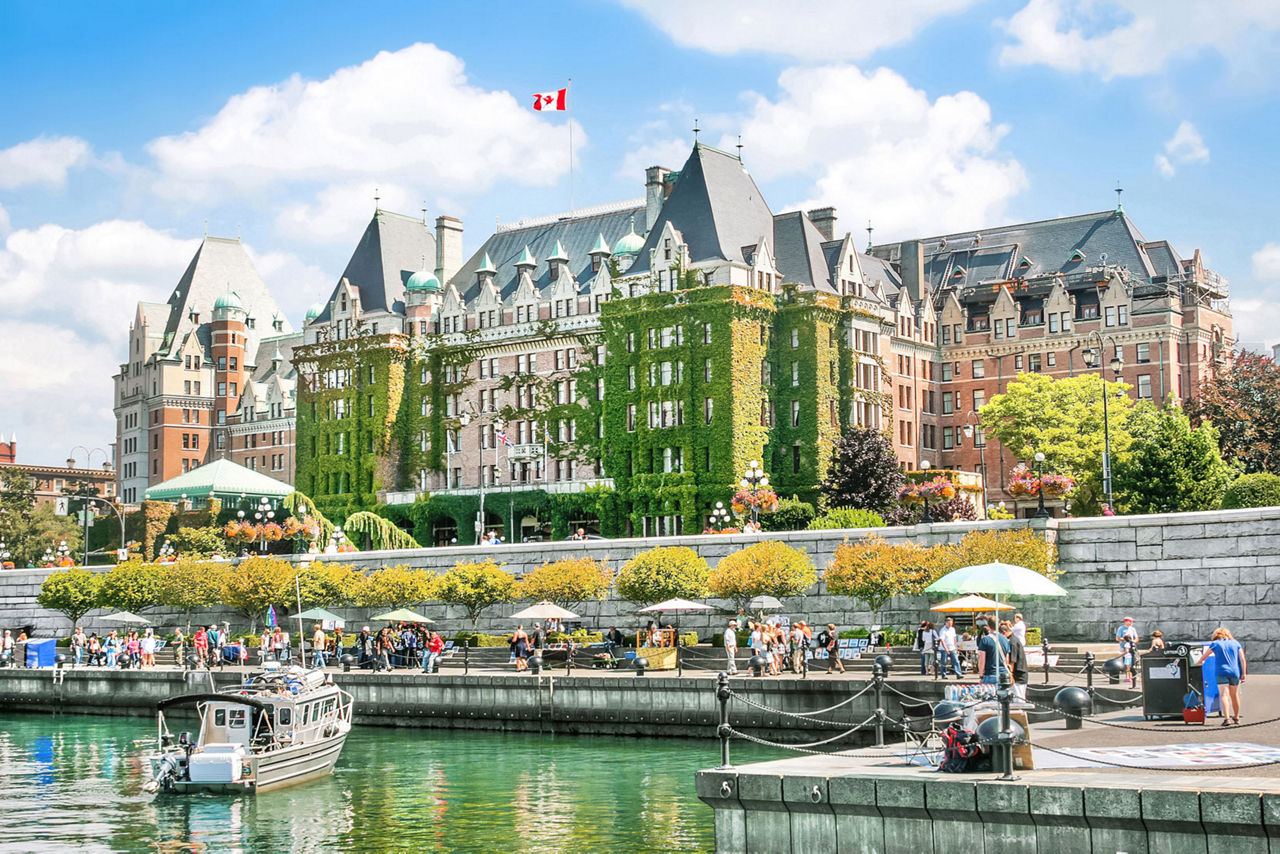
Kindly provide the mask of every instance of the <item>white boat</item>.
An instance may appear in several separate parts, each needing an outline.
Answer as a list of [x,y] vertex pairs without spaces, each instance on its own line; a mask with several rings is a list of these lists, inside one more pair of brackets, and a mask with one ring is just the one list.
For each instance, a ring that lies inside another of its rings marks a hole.
[[[180,793],[197,792],[260,792],[330,775],[352,725],[352,696],[338,688],[324,672],[295,666],[285,668],[268,661],[262,670],[247,677],[242,684],[213,693],[188,694],[167,699],[158,704],[158,751],[148,756],[152,777],[145,787],[150,792]],[[175,739],[166,726],[165,710],[194,705],[199,719],[198,733],[182,732]]]

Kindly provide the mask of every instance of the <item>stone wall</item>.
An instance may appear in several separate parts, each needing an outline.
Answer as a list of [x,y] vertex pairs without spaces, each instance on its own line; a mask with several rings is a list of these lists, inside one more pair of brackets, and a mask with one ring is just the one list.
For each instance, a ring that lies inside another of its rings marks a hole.
[[[1050,641],[1100,641],[1112,639],[1120,617],[1132,615],[1144,640],[1157,627],[1170,639],[1205,639],[1219,625],[1227,625],[1244,644],[1251,660],[1280,671],[1280,625],[1273,610],[1280,601],[1280,507],[1184,514],[1034,521],[963,522],[868,530],[790,532],[767,535],[805,549],[822,569],[841,542],[874,533],[892,540],[911,539],[928,545],[957,540],[972,529],[1007,529],[1030,524],[1057,540],[1067,597],[1017,602],[1031,626],[1043,626]],[[400,564],[442,571],[481,552],[506,563],[508,570],[522,575],[549,560],[583,553],[609,561],[615,567],[654,544],[683,544],[695,549],[711,563],[759,538],[735,535],[511,545],[482,550],[475,547],[437,548],[321,557],[371,567]],[[0,627],[34,626],[38,634],[68,631],[65,618],[37,607],[34,597],[49,569],[0,572]],[[863,602],[827,594],[821,582],[805,595],[784,602],[787,613],[818,623],[834,622],[843,627],[866,625],[873,619]],[[632,603],[612,599],[585,604],[579,610],[587,626],[634,628],[645,622]],[[910,626],[928,614],[929,601],[920,596],[895,599],[879,616],[885,625]],[[446,634],[470,627],[461,609],[428,603],[422,608]],[[707,634],[723,625],[724,613],[679,616],[679,627]],[[521,605],[490,609],[480,628],[503,632],[512,626],[505,617]],[[367,619],[371,611],[335,609],[355,624]],[[160,624],[177,624],[178,614],[152,613]],[[227,612],[208,615],[240,625],[243,620]],[[105,626],[91,616],[85,626],[100,629]]]

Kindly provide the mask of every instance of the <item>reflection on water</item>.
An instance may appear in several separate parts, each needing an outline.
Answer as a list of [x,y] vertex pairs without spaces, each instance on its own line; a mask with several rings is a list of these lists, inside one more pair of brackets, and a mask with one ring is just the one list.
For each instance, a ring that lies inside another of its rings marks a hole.
[[[515,852],[700,851],[713,847],[711,813],[693,795],[692,771],[718,761],[714,741],[669,741],[357,727],[348,740],[333,777],[258,796],[199,795],[155,798],[141,790],[145,772],[140,757],[151,745],[152,725],[141,719],[0,714],[0,853],[62,850],[126,852],[437,851]],[[766,753],[741,751],[741,761],[770,758]]]

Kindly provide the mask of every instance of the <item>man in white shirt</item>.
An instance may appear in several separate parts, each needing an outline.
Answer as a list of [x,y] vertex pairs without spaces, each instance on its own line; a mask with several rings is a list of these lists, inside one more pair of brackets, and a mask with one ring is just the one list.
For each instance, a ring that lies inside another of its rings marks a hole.
[[1025,647],[1026,643],[1026,635],[1027,627],[1024,621],[1023,617],[1020,613],[1016,613],[1014,619],[1011,629],[1013,636],[1017,638],[1020,643]]
[[731,620],[723,635],[723,641],[727,662],[727,673],[734,676],[737,672],[736,664],[737,644],[737,620]]
[[949,669],[955,672],[957,679],[962,679],[962,674],[958,654],[958,640],[953,617],[947,617],[944,625],[939,631],[940,655],[943,660],[940,664],[939,672],[944,680]]
[[805,655],[807,648],[807,638],[801,625],[798,621],[792,628],[790,633],[792,666],[793,673],[801,674],[804,667]]

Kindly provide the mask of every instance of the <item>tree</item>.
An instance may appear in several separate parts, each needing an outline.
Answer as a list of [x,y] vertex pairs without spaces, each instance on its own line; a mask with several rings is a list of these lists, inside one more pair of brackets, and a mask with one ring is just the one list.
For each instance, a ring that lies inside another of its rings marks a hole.
[[411,536],[383,517],[368,511],[362,511],[353,514],[347,518],[344,524],[344,531],[349,539],[359,547],[366,545],[373,550],[404,549],[415,549],[421,547]]
[[84,615],[97,606],[98,591],[100,580],[98,574],[80,567],[74,567],[52,573],[46,577],[37,596],[37,603],[44,608],[59,612],[66,616],[73,627],[79,624]]
[[1217,430],[1207,421],[1194,429],[1185,411],[1172,405],[1161,409],[1144,400],[1135,407],[1127,426],[1134,439],[1128,450],[1115,464],[1113,478],[1117,510],[1126,513],[1149,513],[1180,512],[1214,509],[1219,506],[1224,491],[1232,479],[1233,472],[1220,455]]
[[884,511],[896,504],[898,492],[905,482],[890,440],[886,435],[870,428],[850,427],[837,441],[833,449],[830,469],[820,488],[828,506]]
[[1053,579],[1062,574],[1057,568],[1057,550],[1055,545],[1029,527],[1010,530],[997,530],[971,531],[955,544],[934,546],[935,558],[928,562],[929,575],[922,580],[925,586],[948,572],[964,567],[999,561],[1033,570]]
[[298,593],[304,608],[316,606],[332,607],[355,604],[362,599],[369,577],[350,564],[323,562],[316,562],[298,572]]
[[813,521],[816,515],[816,510],[812,504],[800,500],[794,495],[788,499],[781,499],[776,510],[771,513],[764,513],[760,515],[760,522],[763,529],[769,531],[780,531],[803,530]]
[[180,527],[177,532],[169,537],[170,543],[174,550],[180,555],[203,556],[226,552],[227,546],[222,534],[222,528],[215,526],[204,527]]
[[[1007,385],[1005,393],[993,397],[979,412],[984,433],[998,440],[1015,458],[1031,461],[1037,452],[1045,454],[1044,471],[1069,475],[1077,481],[1078,488],[1073,498],[1073,508],[1087,512],[1095,512],[1101,493],[1100,487],[1104,444],[1103,394],[1104,382],[1096,372],[1056,379],[1039,373],[1023,373]],[[1134,402],[1123,393],[1131,386],[1116,382],[1107,382],[1110,442],[1113,464],[1125,451],[1132,439],[1125,426]]]
[[586,557],[577,557],[546,563],[526,575],[518,585],[518,597],[525,600],[550,601],[567,609],[591,599],[604,599],[612,585],[613,575],[606,562]]
[[101,576],[98,604],[102,607],[138,613],[148,608],[161,604],[163,586],[162,581],[163,569],[155,565],[145,564],[137,559],[117,564]]
[[274,556],[254,556],[241,560],[238,565],[226,573],[222,581],[220,598],[223,603],[248,619],[250,632],[256,632],[257,618],[265,615],[269,607],[284,609],[294,598],[294,568],[288,560]]
[[872,536],[860,542],[842,544],[837,547],[824,576],[828,592],[836,595],[851,596],[866,602],[873,615],[873,622],[878,623],[880,609],[893,597],[909,592],[919,584],[921,567],[927,562],[927,549],[914,543],[892,544],[880,536]]
[[818,581],[816,571],[811,560],[802,549],[794,549],[778,541],[762,541],[721,558],[710,574],[707,585],[715,597],[732,601],[739,612],[745,611],[748,603],[753,597],[765,595],[782,598],[801,594]]
[[491,606],[512,601],[515,594],[516,578],[491,559],[480,562],[460,562],[438,579],[434,592],[435,598],[443,603],[462,607],[472,622],[473,630],[477,629],[479,619],[485,609]]
[[698,599],[708,595],[707,581],[710,571],[705,560],[692,549],[680,546],[655,547],[637,555],[622,566],[615,580],[615,588],[618,596],[643,605],[648,605],[674,598]]
[[1223,509],[1272,506],[1280,505],[1280,476],[1268,473],[1260,472],[1242,476],[1227,488],[1221,503]]
[[231,570],[227,564],[184,555],[172,563],[153,565],[158,574],[158,601],[166,606],[183,612],[190,632],[192,613],[199,609],[212,607],[220,602],[225,577]]
[[433,598],[433,589],[436,577],[434,573],[424,570],[412,569],[403,565],[381,568],[368,575],[358,594],[357,605],[369,608],[397,608],[415,604]]
[[16,550],[20,539],[24,536],[35,506],[34,481],[21,468],[8,468],[0,472],[0,540],[5,541],[8,549],[15,554],[15,565],[24,566],[29,561],[18,559]]
[[1271,358],[1247,351],[1235,353],[1229,369],[1216,372],[1202,383],[1195,396],[1187,405],[1188,413],[1198,423],[1210,422],[1218,429],[1221,454],[1228,462],[1238,464],[1246,473],[1265,472],[1280,474],[1280,420],[1276,414],[1280,409],[1280,366]]

